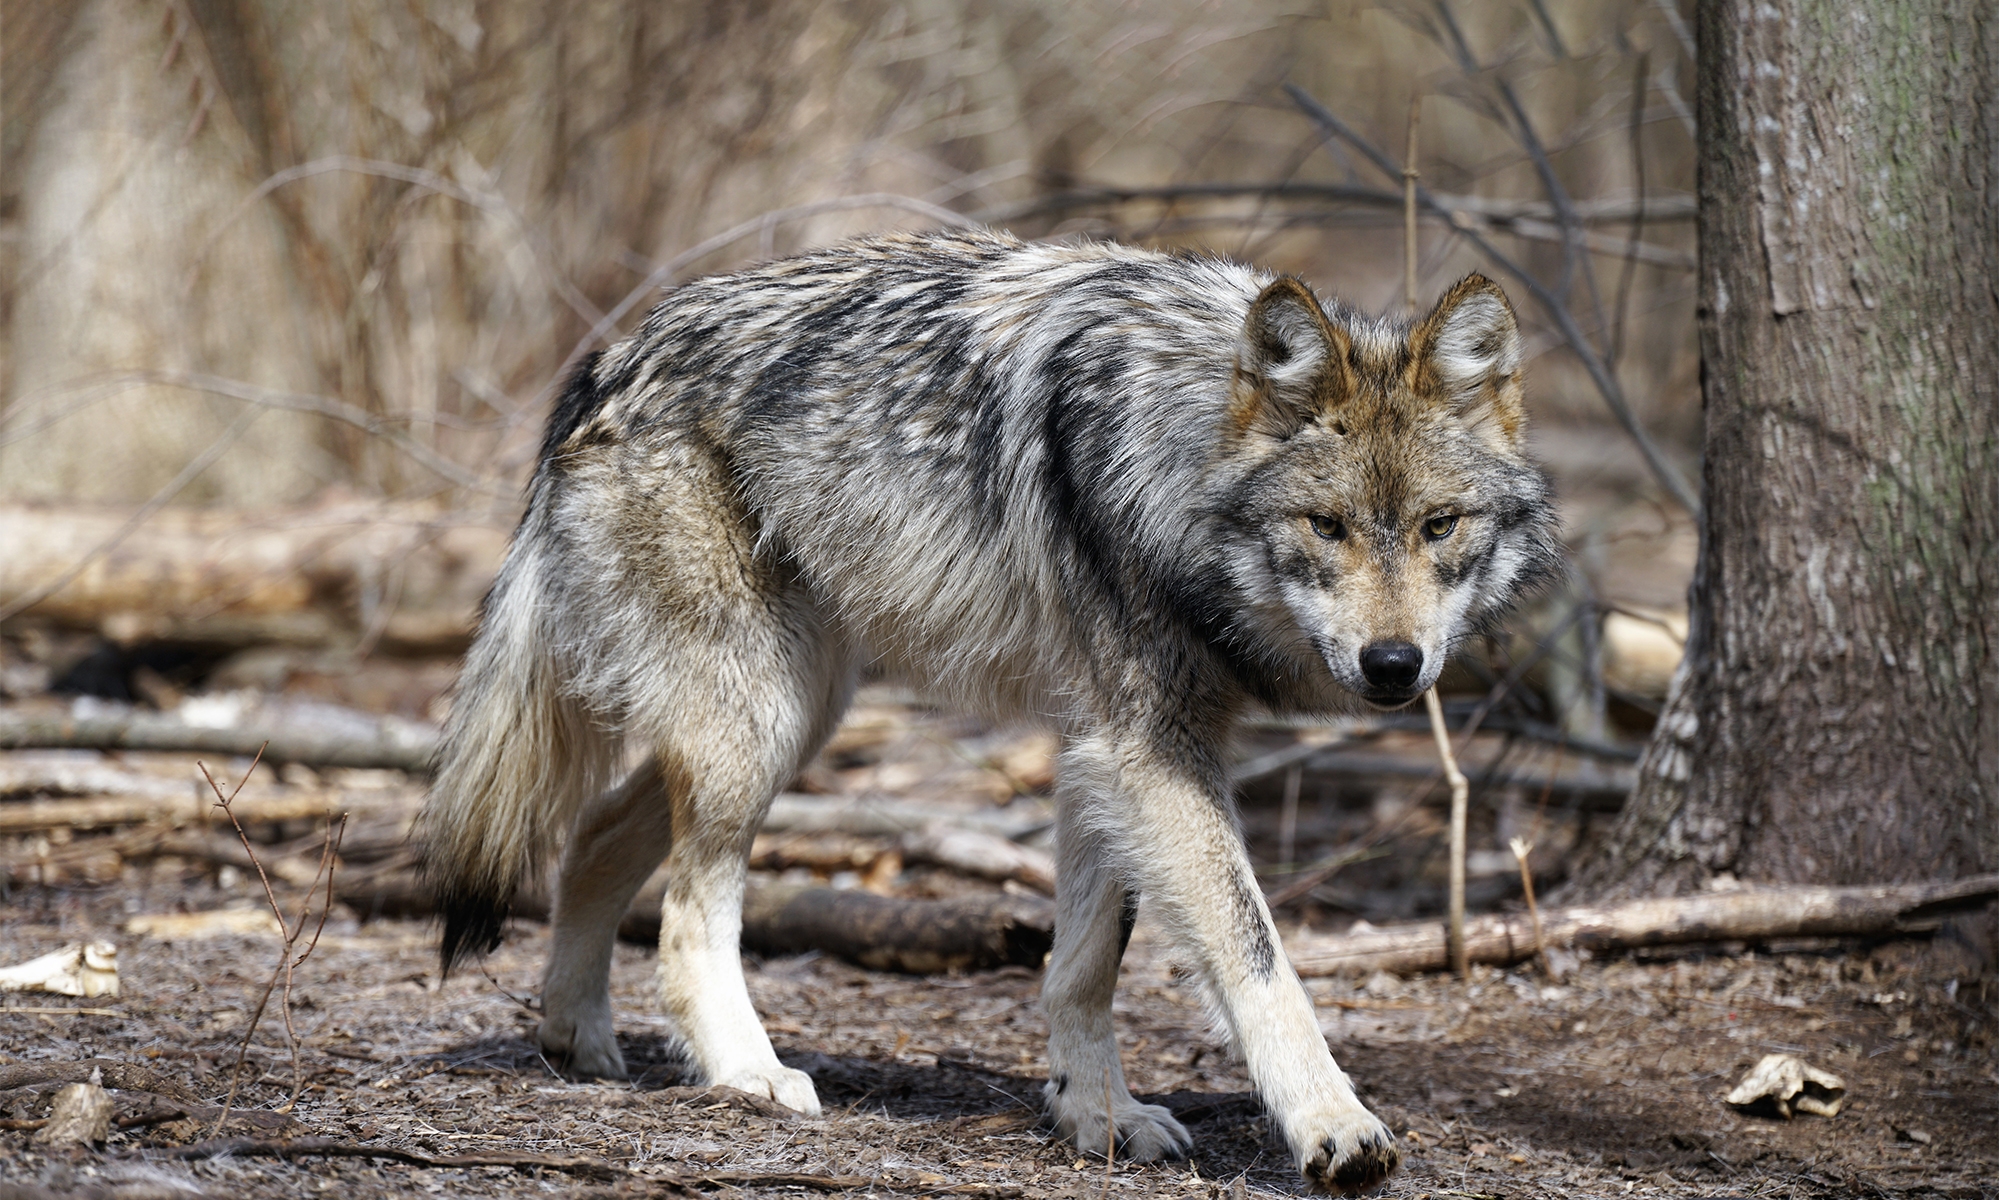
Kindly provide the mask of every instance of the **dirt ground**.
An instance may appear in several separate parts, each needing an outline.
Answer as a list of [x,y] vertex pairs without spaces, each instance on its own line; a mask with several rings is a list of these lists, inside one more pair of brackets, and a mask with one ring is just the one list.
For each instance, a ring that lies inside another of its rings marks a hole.
[[[1142,915],[1117,1000],[1124,1064],[1135,1091],[1174,1110],[1196,1139],[1187,1161],[1113,1167],[1053,1139],[1037,1121],[1047,1033],[1035,971],[1018,967],[946,979],[887,976],[816,955],[747,963],[752,995],[784,1060],[814,1076],[826,1114],[801,1120],[764,1101],[695,1090],[651,997],[651,951],[621,944],[612,976],[618,1028],[635,1079],[625,1086],[564,1080],[535,1051],[533,1002],[548,932],[521,921],[485,966],[439,982],[429,925],[338,911],[298,978],[292,1007],[303,1096],[283,1115],[295,1076],[277,1007],[258,1026],[226,1137],[319,1139],[434,1158],[541,1155],[568,1165],[428,1165],[345,1156],[180,1158],[214,1131],[143,1091],[113,1091],[124,1127],[99,1152],[44,1154],[24,1127],[45,1114],[55,1083],[0,1091],[0,1197],[265,1197],[409,1195],[1187,1197],[1285,1196],[1304,1191],[1241,1070]],[[1385,1191],[1399,1197],[1992,1197],[1996,1195],[1996,1023],[1990,933],[1951,926],[1935,938],[1869,943],[1824,941],[1585,961],[1559,983],[1528,967],[1447,977],[1308,980],[1325,1033],[1367,1102],[1404,1138],[1405,1167]],[[97,853],[97,836],[4,839],[11,870],[0,910],[0,963],[99,938],[118,943],[123,993],[113,1001],[21,995],[0,998],[0,1067],[94,1059],[141,1066],[220,1104],[248,1021],[279,954],[278,937],[255,924],[262,889],[241,871],[178,859]],[[979,806],[1045,803],[1047,739],[1000,733],[871,697],[797,786],[827,794],[879,794]],[[1435,903],[1435,806],[1420,804],[1424,780],[1381,786],[1307,780],[1294,829],[1298,861],[1363,846],[1352,865],[1280,915],[1287,930],[1422,914]],[[1721,1096],[1765,1053],[1793,1053],[1844,1078],[1850,1101],[1835,1119],[1735,1111]],[[397,773],[264,769],[252,788],[342,785],[371,825],[351,831],[350,851],[390,844],[420,793]],[[63,752],[77,763],[191,779],[191,757]],[[1254,859],[1279,872],[1272,799],[1252,790],[1245,815]],[[1493,843],[1528,818],[1520,800],[1481,802],[1475,845]],[[195,928],[137,934],[133,922],[152,915],[229,914],[196,918]],[[938,894],[960,884],[911,868],[896,886],[906,894]],[[269,831],[271,858],[316,844],[301,828]],[[1474,893],[1505,904],[1510,865]],[[41,761],[15,754],[12,769],[32,775]]]
[[[499,1167],[440,1169],[349,1159],[175,1161],[172,1150],[208,1132],[189,1120],[115,1133],[102,1152],[69,1159],[36,1153],[26,1132],[0,1134],[0,1171],[9,1195],[72,1194],[191,1196],[648,1194],[648,1176],[736,1178],[703,1187],[721,1195],[1268,1196],[1302,1191],[1241,1070],[1142,924],[1125,968],[1118,1004],[1125,1064],[1135,1091],[1174,1110],[1197,1139],[1188,1161],[1104,1168],[1038,1128],[1035,1101],[1047,1068],[1035,973],[1019,968],[942,980],[883,976],[816,956],[752,963],[751,992],[785,1061],[814,1075],[827,1113],[811,1120],[689,1091],[666,1026],[650,1005],[651,955],[621,945],[613,974],[621,1041],[637,1076],[631,1085],[565,1082],[537,1056],[528,1007],[547,940],[544,927],[523,924],[480,972],[438,983],[427,927],[417,922],[333,926],[302,972],[293,1006],[307,1092],[282,1129],[271,1116],[241,1132],[325,1137],[440,1155],[523,1150],[603,1161],[617,1182]],[[1937,947],[1893,943],[1792,953],[1587,963],[1564,985],[1482,968],[1469,983],[1440,978],[1310,981],[1327,1036],[1368,1102],[1405,1138],[1406,1166],[1387,1191],[1404,1197],[1743,1196],[1994,1196],[1996,1156],[1992,991],[1935,979]],[[146,1065],[218,1101],[246,1019],[275,957],[272,936],[232,933],[186,940],[129,939],[119,932],[132,913],[243,903],[215,886],[161,877],[130,886],[17,893],[6,911],[2,943],[19,954],[96,936],[120,939],[125,994],[116,1002],[65,1002],[0,1015],[0,1053],[8,1062],[105,1058]],[[1838,1117],[1787,1120],[1732,1111],[1719,1097],[1763,1053],[1793,1052],[1844,1077],[1852,1100]],[[264,1112],[285,1102],[293,1071],[274,1020],[258,1033],[239,1104]],[[786,1173],[869,1179],[850,1189],[742,1182]],[[52,1086],[0,1093],[9,1117],[37,1116]],[[151,1096],[122,1092],[121,1115],[159,1106]]]

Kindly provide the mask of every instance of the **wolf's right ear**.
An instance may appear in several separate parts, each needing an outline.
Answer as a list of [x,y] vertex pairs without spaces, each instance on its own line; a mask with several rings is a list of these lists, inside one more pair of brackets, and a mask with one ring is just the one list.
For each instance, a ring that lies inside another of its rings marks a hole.
[[1310,289],[1297,278],[1283,277],[1267,286],[1252,304],[1243,331],[1230,410],[1232,425],[1238,432],[1255,432],[1282,439],[1290,437],[1346,399],[1351,391],[1348,337],[1330,322]]

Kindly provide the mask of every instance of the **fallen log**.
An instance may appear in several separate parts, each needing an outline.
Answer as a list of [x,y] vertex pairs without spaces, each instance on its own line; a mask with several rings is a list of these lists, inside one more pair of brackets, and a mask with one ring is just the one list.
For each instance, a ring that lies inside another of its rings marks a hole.
[[[862,891],[772,884],[747,890],[744,906],[743,948],[764,955],[786,955],[818,950],[871,969],[912,974],[931,974],[988,969],[1005,965],[1039,967],[1053,944],[1053,903],[1039,897],[1010,895],[978,896],[946,900],[909,900],[878,896]],[[657,916],[652,939],[657,941]]]
[[0,612],[9,612],[8,626],[33,620],[99,631],[116,641],[165,640],[227,646],[270,644],[343,647],[370,638],[383,649],[416,653],[457,653],[468,642],[477,606],[504,554],[508,522],[409,503],[353,502],[279,511],[169,508],[151,514],[136,535],[127,529],[131,509],[0,505]]
[[[991,969],[1007,965],[1039,967],[1052,945],[1054,905],[1040,896],[1000,894],[941,900],[901,899],[815,885],[767,884],[746,888],[741,943],[746,951],[775,956],[819,951],[871,969],[911,974],[930,974]],[[336,897],[362,916],[424,917],[435,912],[430,892],[405,862],[378,869],[337,873],[334,885]],[[657,872],[629,906],[617,929],[621,940],[650,946],[658,943],[665,886],[665,872]],[[511,916],[546,921],[551,909],[547,894],[531,888],[515,895]]]
[[[1992,901],[2000,890],[2000,876],[1988,875],[1950,882],[1864,887],[1797,887],[1743,890],[1634,902],[1608,907],[1582,906],[1542,912],[1543,940],[1548,947],[1601,952],[1662,945],[1800,937],[1877,936],[1935,930],[1948,912]],[[1445,925],[1436,922],[1294,941],[1287,952],[1300,976],[1316,976],[1383,971],[1407,974],[1447,967]],[[1467,958],[1472,962],[1505,966],[1534,956],[1536,945],[1530,915],[1524,913],[1487,915],[1466,923]]]

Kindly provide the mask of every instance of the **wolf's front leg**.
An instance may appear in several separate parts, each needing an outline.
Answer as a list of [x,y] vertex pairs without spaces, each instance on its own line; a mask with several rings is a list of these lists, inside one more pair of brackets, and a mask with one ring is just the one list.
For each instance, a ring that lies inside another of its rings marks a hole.
[[1071,793],[1064,795],[1058,817],[1059,854],[1055,940],[1042,990],[1042,1003],[1050,1025],[1050,1080],[1044,1094],[1058,1133],[1073,1140],[1081,1151],[1103,1157],[1114,1135],[1118,1158],[1143,1161],[1181,1154],[1191,1143],[1186,1130],[1164,1107],[1136,1102],[1126,1086],[1113,1026],[1112,1001],[1121,957],[1130,932],[1137,897],[1117,878],[1082,810],[1093,797]]
[[1390,1130],[1360,1103],[1321,1035],[1309,998],[1285,956],[1219,782],[1212,787],[1162,753],[1127,746],[1103,746],[1116,773],[1117,816],[1126,827],[1132,868],[1139,876],[1145,899],[1196,965],[1246,1061],[1252,1080],[1284,1133],[1298,1166],[1311,1182],[1332,1192],[1351,1193],[1379,1185],[1400,1163],[1400,1152]]

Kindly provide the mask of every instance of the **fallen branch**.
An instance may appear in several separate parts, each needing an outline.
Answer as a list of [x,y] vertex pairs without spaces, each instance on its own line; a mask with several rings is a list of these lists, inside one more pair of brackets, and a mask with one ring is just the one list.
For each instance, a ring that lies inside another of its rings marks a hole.
[[[1141,187],[1091,186],[1044,194],[1023,202],[991,208],[973,215],[983,221],[1002,225],[1031,217],[1059,215],[1079,210],[1134,203],[1174,204],[1189,201],[1242,199],[1263,200],[1284,199],[1307,200],[1399,212],[1406,203],[1401,189],[1289,180],[1179,184]],[[1429,192],[1432,214],[1449,221],[1456,217],[1505,226],[1521,222],[1553,222],[1562,215],[1548,202]],[[1652,223],[1694,220],[1697,208],[1694,196],[1671,195],[1634,199],[1579,201],[1574,204],[1577,214],[1588,223],[1625,224],[1641,213]]]
[[804,1172],[724,1170],[687,1175],[633,1172],[605,1160],[578,1156],[564,1157],[526,1152],[432,1155],[410,1150],[320,1138],[274,1139],[238,1138],[205,1141],[170,1151],[170,1158],[193,1160],[239,1157],[298,1158],[311,1157],[377,1159],[430,1168],[506,1167],[525,1171],[548,1170],[605,1182],[618,1181],[649,1187],[652,1195],[699,1197],[703,1188],[798,1188],[831,1193],[870,1189],[988,1197],[1005,1200],[1022,1195],[1022,1189],[1016,1185],[952,1184],[920,1179],[903,1182],[887,1176],[829,1175]]
[[171,1150],[170,1158],[193,1160],[233,1157],[270,1157],[286,1159],[308,1157],[383,1159],[423,1167],[463,1168],[493,1166],[529,1170],[550,1170],[601,1180],[625,1178],[629,1173],[603,1160],[579,1157],[562,1157],[525,1152],[435,1156],[402,1149],[311,1137],[291,1139],[214,1138]]
[[[62,828],[83,830],[135,825],[158,825],[173,828],[210,823],[210,803],[190,798],[184,785],[179,785],[173,799],[154,797],[122,797],[69,800],[39,800],[0,804],[0,836]],[[350,808],[341,793],[316,791],[302,794],[238,798],[238,819],[248,825],[325,818]]]
[[[1866,887],[1799,887],[1743,890],[1637,902],[1609,907],[1582,906],[1542,913],[1543,939],[1546,946],[1601,952],[1663,945],[1801,937],[1877,936],[1934,930],[1946,912],[1990,902],[2000,890],[2000,877],[1986,875],[1952,882]],[[1444,924],[1427,923],[1338,937],[1302,940],[1289,947],[1294,966],[1303,977],[1374,972],[1411,973],[1444,968],[1448,963]],[[1485,916],[1467,923],[1465,950],[1469,961],[1505,966],[1534,956],[1537,943],[1528,913]]]
[[[1569,759],[1560,772],[1549,773],[1511,767],[1489,770],[1483,762],[1467,760],[1461,767],[1484,786],[1522,788],[1535,793],[1545,791],[1578,797],[1584,811],[1617,812],[1634,784],[1636,772],[1632,766],[1601,763],[1583,759]],[[1327,774],[1361,778],[1435,778],[1440,773],[1436,761],[1387,754],[1331,749],[1308,755],[1302,764],[1308,774]]]
[[898,847],[904,860],[932,864],[975,877],[996,881],[1013,881],[1048,895],[1055,894],[1055,865],[1051,853],[985,832],[952,827],[939,821],[924,829],[903,835]]
[[0,716],[0,750],[41,749],[84,749],[141,751],[170,751],[250,757],[266,746],[264,757],[269,761],[331,767],[386,768],[416,773],[427,772],[435,743],[435,731],[414,722],[382,719],[371,737],[359,737],[345,731],[239,724],[211,727],[190,724],[175,716],[135,710],[113,716],[78,717],[62,713],[8,713]]
[[940,825],[973,830],[1012,840],[1024,837],[1048,827],[1054,819],[1051,811],[1044,803],[1019,801],[1006,807],[968,811],[914,801],[782,793],[775,798],[761,827],[764,831],[835,832],[861,836],[894,837]]
[[53,1083],[88,1082],[94,1070],[100,1072],[103,1086],[117,1090],[138,1091],[160,1096],[188,1105],[201,1105],[200,1099],[182,1084],[143,1067],[111,1059],[96,1058],[70,1062],[35,1062],[0,1066],[0,1091]]
[[39,797],[144,797],[153,801],[184,802],[191,796],[188,780],[127,769],[108,762],[78,762],[75,755],[59,754],[17,754],[0,761],[0,800],[10,801]]
[[104,995],[117,996],[120,990],[117,969],[117,949],[114,943],[98,941],[86,944],[77,943],[21,964],[0,969],[0,992],[45,992],[60,995],[90,998]]

